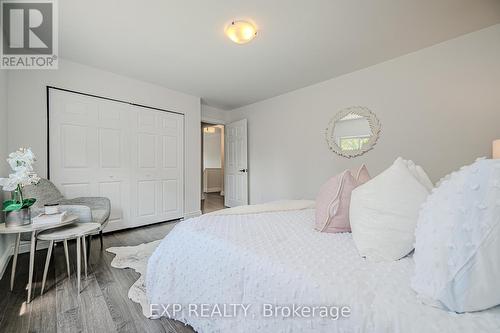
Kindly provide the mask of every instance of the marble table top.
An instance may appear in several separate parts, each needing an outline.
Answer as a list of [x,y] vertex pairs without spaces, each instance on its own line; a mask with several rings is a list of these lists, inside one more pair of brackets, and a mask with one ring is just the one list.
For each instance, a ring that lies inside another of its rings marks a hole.
[[78,216],[69,214],[64,216],[62,221],[54,223],[34,224],[33,223],[28,225],[12,227],[6,227],[5,223],[0,223],[0,234],[14,234],[38,231],[50,229],[64,226],[73,224],[78,220]]
[[96,231],[102,226],[98,223],[76,223],[74,224],[57,228],[41,232],[37,237],[40,240],[60,240],[71,239],[87,235]]

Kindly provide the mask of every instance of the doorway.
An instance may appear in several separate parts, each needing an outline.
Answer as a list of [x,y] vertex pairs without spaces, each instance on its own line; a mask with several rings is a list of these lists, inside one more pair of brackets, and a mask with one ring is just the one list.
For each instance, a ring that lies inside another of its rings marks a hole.
[[224,203],[224,141],[225,129],[224,125],[220,124],[201,123],[202,153],[202,167],[201,165],[202,181],[201,196],[202,200],[201,205],[202,213],[204,214],[225,208]]

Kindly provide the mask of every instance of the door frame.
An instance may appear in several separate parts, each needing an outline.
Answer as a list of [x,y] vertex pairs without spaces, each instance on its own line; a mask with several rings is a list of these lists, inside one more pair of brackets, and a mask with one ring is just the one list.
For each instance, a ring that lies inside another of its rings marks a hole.
[[[204,168],[203,153],[204,155],[203,146],[204,141],[203,134],[203,124],[217,125],[221,125],[225,127],[225,126],[228,122],[225,120],[207,117],[206,117],[202,115],[200,121],[200,128],[202,128],[201,135],[200,143],[201,147],[201,161],[200,166],[201,170],[200,177],[200,191],[201,201],[205,200],[203,189],[204,185],[203,180],[203,172]],[[223,164],[222,167],[224,171],[225,166]],[[223,185],[223,191],[221,192],[224,192],[224,187]],[[225,157],[224,155],[224,159],[225,161]],[[223,179],[223,183],[224,185],[224,181]]]
[[226,120],[222,120],[214,118],[207,117],[201,116],[200,124],[201,123],[205,123],[213,125],[226,125],[228,122]]
[[219,121],[214,118],[210,118],[202,117],[200,121],[200,126],[201,132],[200,137],[201,164],[200,162],[201,168],[200,190],[201,192],[201,201],[205,200],[204,185],[203,175],[204,169],[204,136],[203,129],[204,129],[203,125],[205,124],[215,126],[222,126],[224,135],[222,141],[224,144],[224,154],[221,154],[221,166],[223,174],[222,181],[222,186],[221,195],[224,196],[225,194],[225,181],[224,177],[225,173],[225,135],[226,121]]

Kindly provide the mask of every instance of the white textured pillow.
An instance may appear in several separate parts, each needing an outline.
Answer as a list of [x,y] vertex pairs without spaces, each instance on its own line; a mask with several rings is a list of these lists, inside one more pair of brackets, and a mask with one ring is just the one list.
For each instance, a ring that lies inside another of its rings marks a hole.
[[415,164],[413,161],[409,160],[404,160],[400,158],[398,159],[400,159],[405,163],[409,170],[420,183],[429,191],[431,191],[434,187],[433,183],[431,181],[426,173],[421,166]]
[[372,261],[395,261],[407,255],[413,249],[415,229],[421,204],[424,202],[429,192],[416,176],[409,170],[407,161],[398,158],[391,167],[369,181],[353,190],[351,195],[350,212],[350,220],[353,238],[360,254]]
[[425,300],[438,301],[448,309],[457,312],[479,311],[500,304],[500,160],[478,160],[473,164],[453,173],[445,178],[429,197],[422,207],[416,231],[415,266],[415,274],[412,280],[412,287]]

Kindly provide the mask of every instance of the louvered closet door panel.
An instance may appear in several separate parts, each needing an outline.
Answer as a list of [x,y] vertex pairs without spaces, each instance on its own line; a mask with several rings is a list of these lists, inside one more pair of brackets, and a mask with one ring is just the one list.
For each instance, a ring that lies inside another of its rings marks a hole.
[[111,199],[111,213],[107,230],[114,230],[179,218],[183,216],[183,116],[89,96],[52,89],[49,89],[50,99],[49,110],[50,178],[67,198],[82,196],[103,196]]
[[159,112],[135,106],[131,106],[134,120],[136,119],[131,150],[133,169],[132,191],[136,202],[134,214],[135,218],[142,223],[151,223],[158,220],[163,221],[179,218],[183,215],[183,116],[164,112]]

